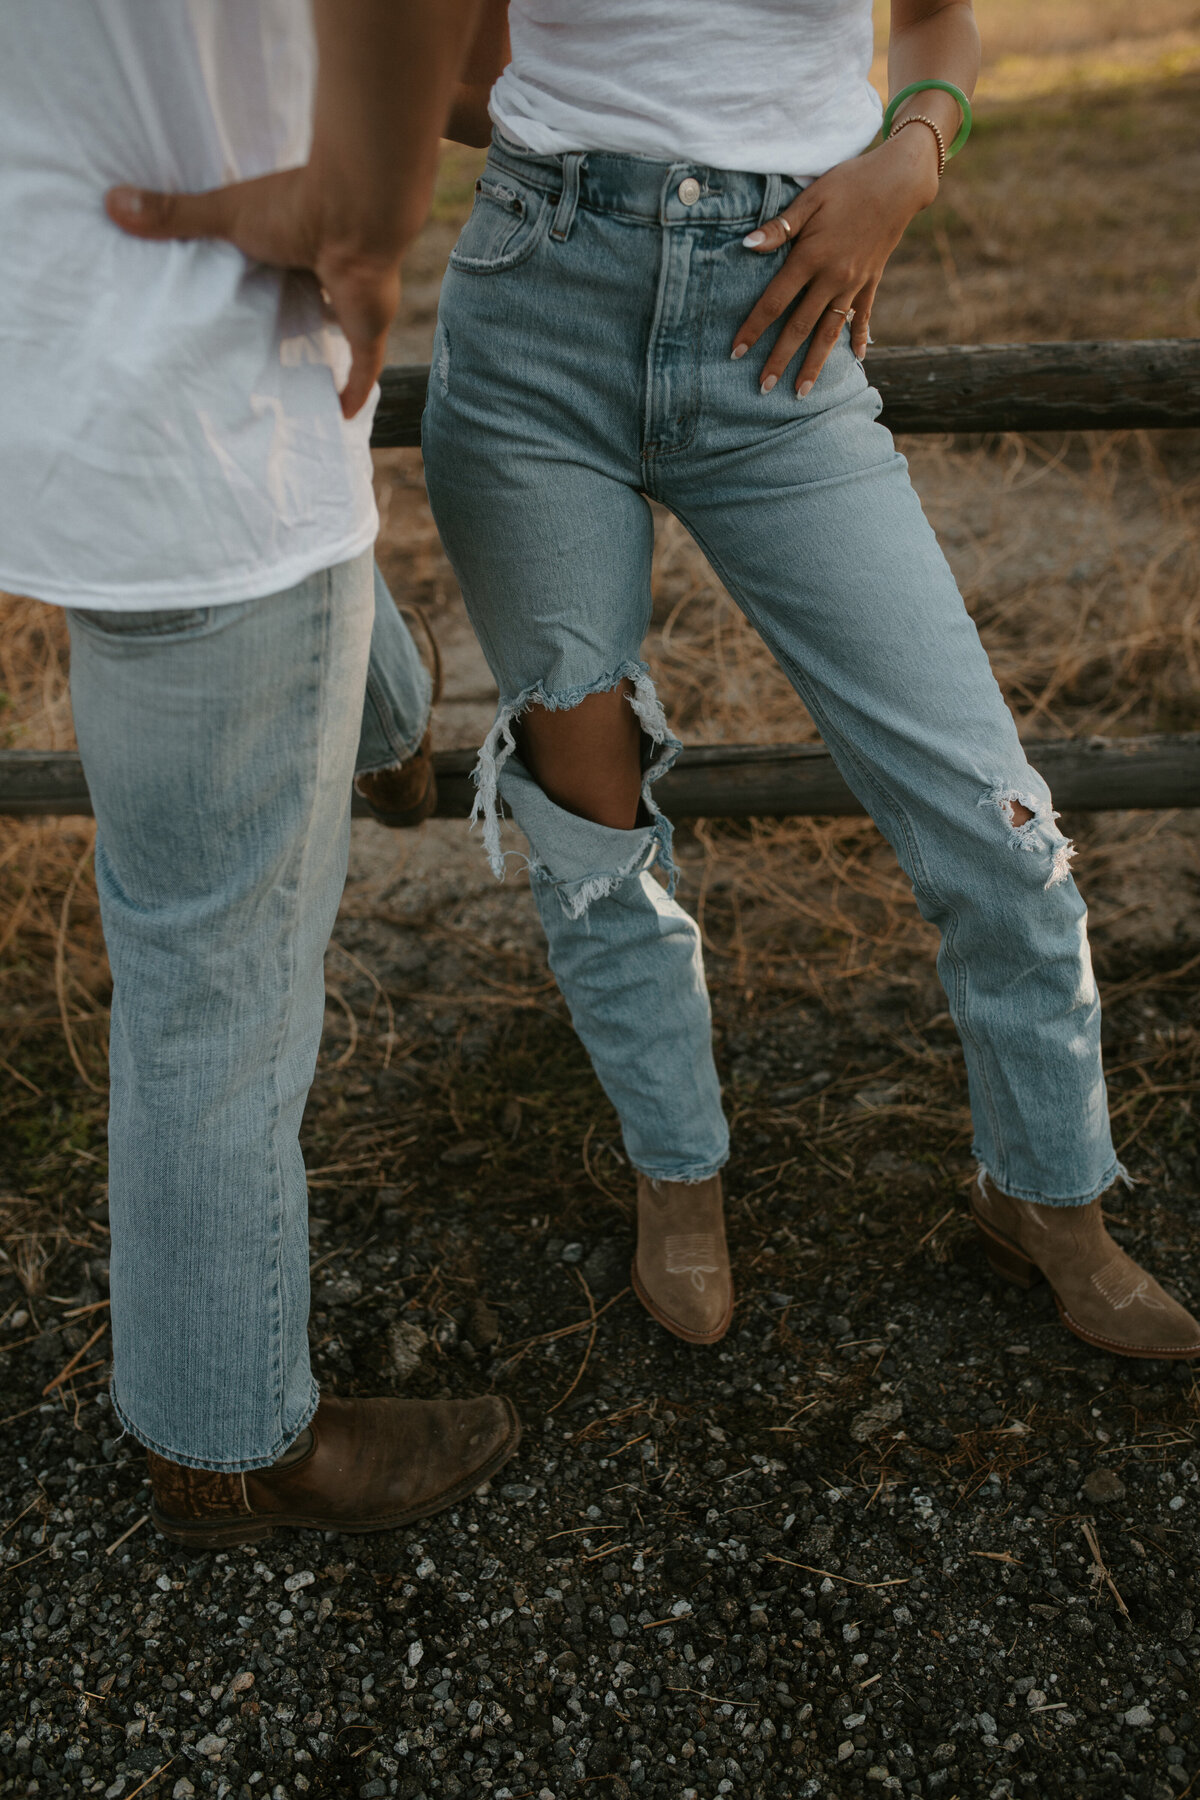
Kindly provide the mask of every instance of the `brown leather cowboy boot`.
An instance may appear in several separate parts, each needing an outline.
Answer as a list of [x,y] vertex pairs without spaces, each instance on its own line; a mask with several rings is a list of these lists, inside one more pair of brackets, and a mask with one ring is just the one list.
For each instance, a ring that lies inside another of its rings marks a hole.
[[1043,1276],[1049,1281],[1062,1322],[1083,1341],[1110,1352],[1133,1357],[1174,1359],[1200,1356],[1200,1325],[1115,1243],[1104,1225],[1100,1199],[1083,1206],[1051,1206],[1011,1199],[986,1180],[976,1188],[971,1210],[993,1270],[1016,1285],[1029,1288]]
[[376,821],[393,828],[415,827],[435,812],[437,801],[437,787],[431,747],[431,734],[428,728],[414,756],[397,767],[357,776],[355,783],[356,791],[366,802]]
[[648,1312],[671,1333],[691,1343],[713,1343],[724,1337],[733,1316],[733,1286],[724,1228],[722,1186],[719,1174],[695,1184],[653,1180],[638,1174],[638,1242],[631,1275],[633,1288]]
[[398,1527],[445,1509],[474,1491],[512,1456],[520,1439],[520,1424],[511,1402],[498,1396],[460,1401],[322,1398],[310,1425],[286,1454],[270,1467],[238,1474],[187,1468],[148,1451],[154,1526],[170,1539],[203,1547],[218,1547],[259,1541],[283,1526],[361,1534]]

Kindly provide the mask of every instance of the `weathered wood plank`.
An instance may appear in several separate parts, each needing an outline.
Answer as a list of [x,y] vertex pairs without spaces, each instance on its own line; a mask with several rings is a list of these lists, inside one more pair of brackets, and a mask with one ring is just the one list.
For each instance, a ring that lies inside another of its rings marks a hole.
[[[659,783],[655,793],[671,818],[712,817],[732,818],[860,814],[863,809],[844,783],[829,753],[819,745],[706,746],[685,749],[672,771]],[[1025,746],[1031,761],[1045,776],[1062,811],[1150,810],[1200,806],[1200,732],[1121,739],[1094,738],[1032,742]],[[92,807],[78,757],[71,753],[0,751],[0,815],[89,814]],[[475,751],[463,749],[438,753],[439,817],[466,818],[474,796],[470,778]]]
[[[874,348],[867,361],[868,375],[884,399],[883,422],[899,433],[1028,431],[1184,427],[1200,427],[1200,339]],[[423,364],[385,368],[371,444],[379,448],[418,445],[428,370]]]

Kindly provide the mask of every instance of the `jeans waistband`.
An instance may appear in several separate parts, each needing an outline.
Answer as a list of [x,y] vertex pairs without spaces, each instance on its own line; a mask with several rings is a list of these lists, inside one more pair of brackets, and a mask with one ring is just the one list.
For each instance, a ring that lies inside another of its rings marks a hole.
[[665,226],[756,225],[775,215],[801,191],[800,185],[786,176],[725,170],[682,159],[666,162],[642,156],[604,151],[575,151],[555,154],[526,151],[495,131],[488,159],[490,169],[503,171],[557,199],[557,209],[551,235],[566,236],[576,207]]

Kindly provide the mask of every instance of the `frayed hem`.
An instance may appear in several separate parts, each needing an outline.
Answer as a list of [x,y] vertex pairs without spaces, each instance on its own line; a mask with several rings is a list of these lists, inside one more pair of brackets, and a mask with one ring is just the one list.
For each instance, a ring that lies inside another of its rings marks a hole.
[[594,903],[610,896],[633,874],[649,868],[658,857],[663,857],[664,867],[669,867],[669,822],[660,816],[651,830],[650,843],[640,845],[624,863],[614,870],[584,877],[574,884],[557,881],[545,865],[535,858],[526,858],[526,865],[531,879],[539,880],[554,888],[563,912],[573,920],[581,920]]
[[373,763],[355,770],[353,780],[354,792],[362,798],[361,780],[379,774],[400,772],[412,762],[419,752],[424,733],[423,731],[411,749],[400,757],[392,756],[385,760]]
[[653,1171],[634,1165],[635,1171],[656,1187],[664,1181],[677,1185],[699,1185],[719,1174],[728,1162],[730,1153],[726,1152],[717,1162],[701,1165],[689,1165],[681,1171]]
[[1136,1180],[1119,1160],[1114,1160],[1104,1178],[1088,1192],[1080,1196],[1054,1197],[1010,1185],[998,1179],[982,1159],[976,1155],[977,1174],[976,1183],[981,1193],[986,1193],[986,1184],[990,1183],[1001,1195],[1012,1199],[1050,1207],[1077,1207],[1091,1204],[1118,1181],[1131,1190],[1136,1184]]
[[201,1458],[182,1454],[177,1450],[162,1444],[139,1431],[122,1407],[116,1396],[115,1383],[110,1384],[109,1395],[112,1408],[127,1434],[131,1436],[145,1449],[179,1466],[221,1473],[239,1474],[269,1467],[289,1448],[312,1421],[319,1403],[320,1394],[316,1382],[312,1383],[308,1406],[299,1423],[282,1433],[275,1448],[260,1457],[235,1462]]
[[[472,777],[476,791],[470,819],[471,828],[480,823],[482,842],[493,873],[499,881],[505,878],[507,855],[499,841],[502,812],[499,784],[504,766],[517,750],[513,726],[535,704],[549,711],[569,711],[593,694],[609,692],[628,679],[634,686],[629,701],[645,735],[657,750],[642,775],[641,800],[649,814],[657,858],[667,878],[667,893],[673,897],[679,875],[671,853],[672,827],[653,798],[652,787],[672,766],[683,745],[670,731],[646,663],[628,661],[592,682],[549,693],[540,682],[523,689],[515,698],[501,702],[496,718],[480,749]],[[560,896],[570,917],[579,919],[593,902],[606,897],[636,870],[643,855],[641,847],[623,868],[586,877],[569,896]],[[531,873],[548,874],[535,859],[525,859]]]

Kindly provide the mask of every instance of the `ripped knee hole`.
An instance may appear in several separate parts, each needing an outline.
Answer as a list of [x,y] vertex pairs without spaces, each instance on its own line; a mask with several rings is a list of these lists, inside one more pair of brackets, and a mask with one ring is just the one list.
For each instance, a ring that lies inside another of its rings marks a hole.
[[1011,798],[1006,798],[1000,802],[1001,809],[1010,824],[1014,829],[1018,829],[1030,822],[1035,816],[1031,809],[1018,800]]

